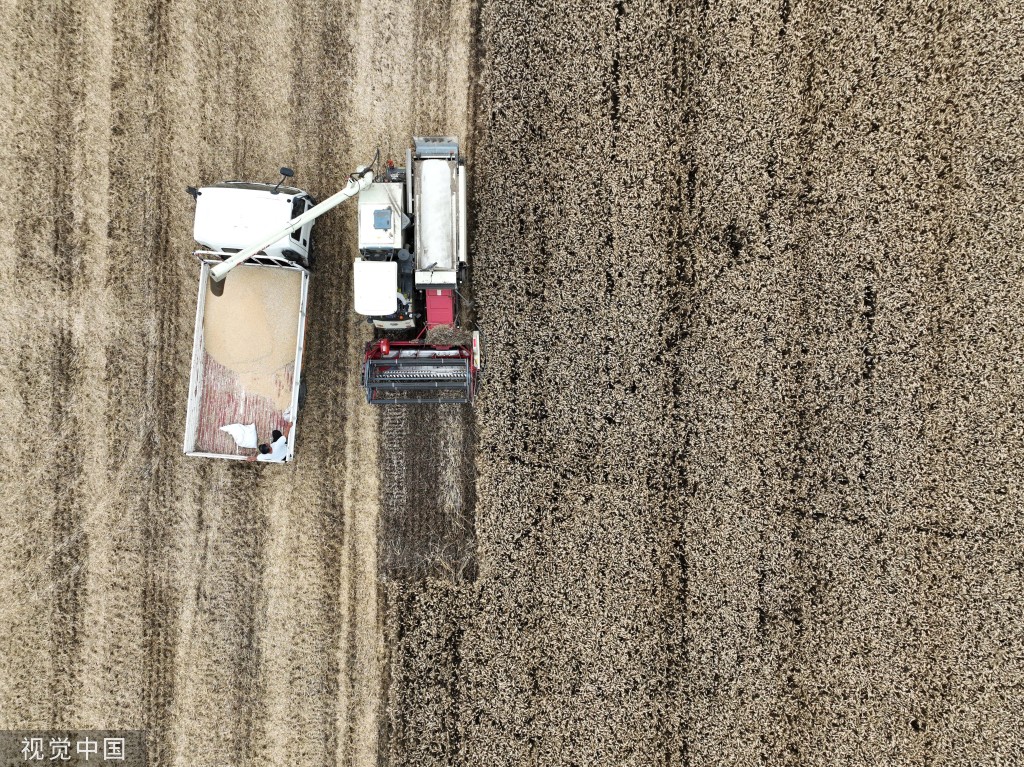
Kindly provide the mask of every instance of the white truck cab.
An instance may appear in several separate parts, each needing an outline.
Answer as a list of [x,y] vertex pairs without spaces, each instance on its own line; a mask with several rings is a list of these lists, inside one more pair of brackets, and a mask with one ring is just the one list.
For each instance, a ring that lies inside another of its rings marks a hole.
[[[194,226],[194,238],[201,248],[212,253],[234,254],[251,245],[270,231],[283,228],[289,221],[303,214],[316,204],[312,197],[300,189],[262,184],[231,181],[197,190]],[[259,264],[261,257],[285,260],[308,267],[313,221],[307,221],[304,225],[261,250],[252,260]]]

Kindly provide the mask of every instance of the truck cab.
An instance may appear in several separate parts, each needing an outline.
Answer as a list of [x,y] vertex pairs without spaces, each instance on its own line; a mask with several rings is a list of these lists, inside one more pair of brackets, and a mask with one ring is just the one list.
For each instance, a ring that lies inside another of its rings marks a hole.
[[[273,229],[282,227],[314,206],[316,202],[309,194],[297,188],[236,181],[228,181],[197,190],[194,226],[194,237],[201,249],[213,254],[229,255],[239,252]],[[270,265],[282,259],[309,269],[313,221],[309,221],[300,228],[269,246],[253,257],[252,262]]]

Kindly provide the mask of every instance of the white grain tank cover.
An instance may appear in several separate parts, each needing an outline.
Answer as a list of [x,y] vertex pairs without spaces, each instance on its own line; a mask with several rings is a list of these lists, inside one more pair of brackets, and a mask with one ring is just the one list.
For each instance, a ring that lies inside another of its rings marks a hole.
[[360,315],[375,317],[390,315],[397,311],[398,305],[397,283],[398,265],[396,261],[371,261],[356,259],[354,263],[354,309]]
[[421,162],[419,206],[416,217],[419,239],[417,245],[417,268],[421,270],[431,269],[449,270],[454,268],[455,251],[453,237],[453,163],[442,159],[428,159]]

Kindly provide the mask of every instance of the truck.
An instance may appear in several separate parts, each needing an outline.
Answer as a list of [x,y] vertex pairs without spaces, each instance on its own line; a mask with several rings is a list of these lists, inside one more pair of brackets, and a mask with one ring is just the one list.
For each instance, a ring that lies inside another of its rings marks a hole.
[[305,396],[302,367],[312,255],[312,227],[316,218],[373,183],[372,169],[361,168],[350,177],[344,189],[318,205],[309,193],[282,183],[294,173],[282,167],[282,179],[276,185],[230,181],[187,191],[195,198],[194,237],[198,247],[193,253],[199,263],[199,282],[183,452],[192,457],[245,460],[259,442],[270,442],[273,430],[285,431],[291,423],[286,460],[292,459],[297,433],[297,418]]
[[389,163],[378,181],[358,193],[358,252],[353,271],[354,309],[374,327],[374,340],[366,345],[362,369],[362,381],[368,403],[376,405],[401,404],[460,404],[473,402],[481,370],[480,331],[470,330],[462,297],[469,266],[467,230],[466,169],[457,138],[449,136],[414,137],[403,168]]

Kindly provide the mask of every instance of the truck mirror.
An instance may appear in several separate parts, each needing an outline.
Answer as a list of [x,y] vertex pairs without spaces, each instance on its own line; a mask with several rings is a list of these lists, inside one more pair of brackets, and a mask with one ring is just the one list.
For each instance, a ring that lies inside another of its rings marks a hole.
[[275,186],[271,191],[271,194],[277,195],[279,188],[286,178],[291,178],[294,174],[291,168],[285,167],[281,167],[280,172],[282,176],[281,180]]

